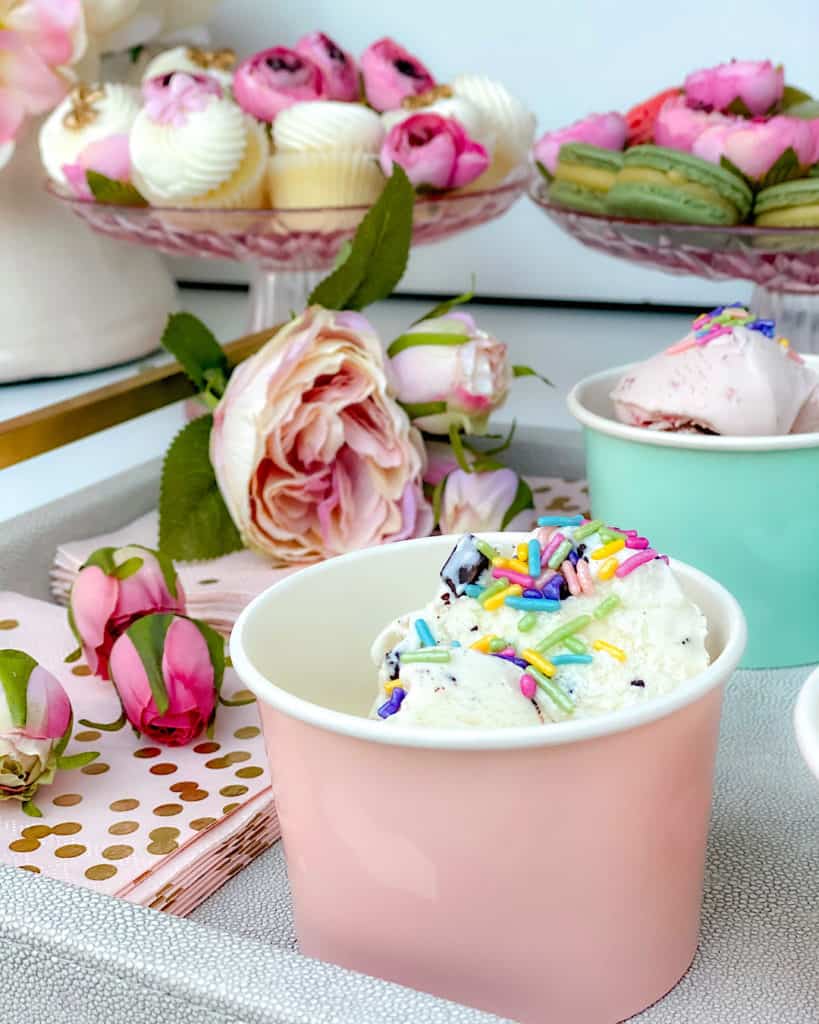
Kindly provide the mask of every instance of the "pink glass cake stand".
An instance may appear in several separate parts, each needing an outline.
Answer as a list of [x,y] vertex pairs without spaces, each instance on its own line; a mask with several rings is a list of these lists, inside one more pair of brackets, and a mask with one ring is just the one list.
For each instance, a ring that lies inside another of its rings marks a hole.
[[[363,206],[320,209],[257,210],[185,209],[105,205],[75,198],[49,185],[49,190],[66,204],[95,231],[113,238],[141,244],[170,255],[240,261],[252,268],[250,301],[249,330],[256,331],[286,319],[293,310],[301,309],[314,285],[333,266],[341,246],[351,238],[368,208]],[[414,206],[413,245],[438,241],[502,216],[522,194],[528,182],[528,171],[522,171],[488,190],[418,196]]]
[[711,280],[748,280],[755,284],[750,305],[757,316],[776,318],[779,330],[802,351],[819,351],[819,228],[782,228],[745,225],[726,227],[643,221],[581,213],[549,203],[547,184],[541,180],[533,182],[529,196],[562,230],[586,246],[626,260],[647,265],[668,273],[699,276]]

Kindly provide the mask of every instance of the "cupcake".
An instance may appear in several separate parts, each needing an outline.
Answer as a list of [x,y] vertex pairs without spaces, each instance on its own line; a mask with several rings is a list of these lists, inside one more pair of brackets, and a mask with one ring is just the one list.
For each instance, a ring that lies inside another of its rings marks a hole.
[[481,111],[495,136],[495,144],[492,164],[478,184],[483,186],[502,181],[526,162],[534,137],[535,119],[533,114],[499,82],[480,74],[463,74],[456,77],[452,84],[455,97],[468,100]]
[[191,74],[209,74],[216,78],[225,89],[231,88],[236,60],[236,55],[233,50],[225,48],[217,50],[206,50],[191,46],[178,46],[158,54],[148,63],[142,77],[143,81],[176,71],[182,71]]
[[116,180],[130,180],[129,134],[140,109],[139,91],[129,86],[108,83],[97,85],[78,84],[52,112],[40,128],[39,143],[41,158],[50,180],[84,198],[91,198],[85,177],[86,170],[94,170]]
[[130,139],[134,183],[149,202],[156,206],[254,208],[263,205],[266,197],[265,170],[269,153],[269,145],[264,129],[225,96],[218,82],[208,75],[176,72],[143,82],[144,107],[135,120]]

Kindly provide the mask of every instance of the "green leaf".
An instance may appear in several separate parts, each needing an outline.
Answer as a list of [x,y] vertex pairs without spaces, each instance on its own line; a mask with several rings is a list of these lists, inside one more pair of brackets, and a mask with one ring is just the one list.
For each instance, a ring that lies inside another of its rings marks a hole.
[[89,169],[86,173],[86,180],[93,197],[98,203],[113,205],[135,207],[148,207],[147,201],[132,184],[111,179],[104,175]]
[[724,169],[737,176],[741,179],[754,191],[757,189],[757,184],[742,171],[726,156],[722,155],[720,158],[720,166]]
[[210,659],[214,669],[214,684],[217,694],[220,693],[225,667],[225,641],[221,635],[205,623],[195,619],[189,620],[196,626],[206,643],[208,648]]
[[423,403],[399,403],[405,411],[410,419],[413,420],[423,417],[445,413],[447,409],[447,403],[443,400]]
[[506,468],[504,464],[500,461],[490,457],[476,459],[472,464],[474,471],[478,473],[486,472]]
[[22,811],[27,815],[31,817],[38,818],[42,818],[42,813],[40,810],[32,800],[22,801],[21,807]]
[[413,326],[426,320],[433,319],[444,316],[452,310],[456,306],[470,302],[474,298],[475,278],[473,273],[472,280],[472,284],[470,290],[450,299],[444,301],[435,306],[428,312],[413,322]]
[[440,520],[442,502],[444,491],[449,474],[446,474],[435,486],[432,493],[432,507],[434,519],[433,526],[437,526]]
[[128,559],[124,562],[116,566],[112,575],[119,580],[125,580],[136,574],[140,570],[144,564],[144,559],[136,556]]
[[70,664],[79,660],[82,655],[82,647],[78,647],[75,649],[64,658],[64,663]]
[[449,428],[449,440],[454,454],[460,468],[467,473],[473,473],[473,468],[466,456],[466,452],[463,445],[463,439],[460,431],[457,425],[453,423]]
[[765,174],[759,184],[759,188],[765,188],[800,176],[801,172],[798,156],[792,147],[788,147]]
[[191,381],[199,391],[205,391],[218,397],[224,393],[229,373],[227,357],[213,334],[203,322],[189,312],[170,314],[160,344],[176,358]]
[[0,685],[4,692],[12,723],[15,728],[21,728],[25,726],[27,718],[27,689],[30,676],[39,663],[24,651],[13,649],[0,650]]
[[85,561],[82,568],[93,566],[100,568],[107,575],[113,575],[116,567],[113,557],[116,548],[109,546],[96,549]]
[[727,113],[729,113],[739,117],[749,118],[754,116],[745,103],[740,97],[736,97],[725,109]]
[[159,508],[159,540],[161,552],[172,558],[184,560],[197,560],[213,558],[242,549],[242,541],[221,495],[209,457],[209,443],[212,415],[192,420],[176,436],[165,457],[162,473]]
[[333,265],[333,270],[336,270],[344,264],[352,252],[353,244],[351,239],[346,239],[340,247]]
[[392,173],[379,198],[363,219],[355,234],[350,252],[345,261],[315,288],[309,298],[310,304],[318,304],[330,309],[362,309],[371,303],[389,296],[402,277],[407,263],[412,235],[414,191],[404,171],[398,164],[394,164]]
[[503,518],[501,525],[501,530],[505,530],[507,526],[517,514],[526,509],[535,507],[533,495],[530,486],[520,477],[518,486],[514,500],[507,510]]
[[554,176],[541,161],[535,161],[536,166],[541,175],[545,180],[550,185],[554,179]]
[[119,731],[123,728],[127,720],[124,710],[117,720],[110,723],[101,723],[92,721],[88,719],[80,719],[78,723],[86,728],[111,732]]
[[387,350],[387,354],[390,358],[407,349],[420,346],[460,346],[467,343],[471,340],[468,333],[461,333],[437,332],[433,333],[419,332],[412,332],[400,335],[390,344]]
[[71,770],[81,768],[97,759],[100,755],[98,751],[87,751],[75,755],[58,757],[56,760],[56,767],[60,770]]
[[129,58],[132,64],[136,64],[145,48],[143,44],[139,44],[132,47],[128,50]]
[[[170,614],[152,614],[139,619],[130,626],[124,635],[128,636],[137,651],[148,679],[154,702],[160,714],[164,714],[168,710],[169,700],[162,670],[162,662],[165,638],[174,616]],[[112,680],[116,686],[116,680],[112,673]]]
[[790,111],[789,108],[813,99],[811,94],[796,87],[785,84],[781,104],[783,111]]
[[69,716],[69,720],[66,729],[55,745],[52,752],[54,757],[60,757],[64,752],[71,737],[73,730],[73,711]]
[[535,377],[548,386],[554,386],[552,382],[547,378],[526,365],[516,364],[512,366],[513,375],[515,378],[531,376]]
[[484,458],[493,456],[505,451],[510,447],[516,431],[516,420],[513,420],[506,436],[499,445],[488,448],[481,448],[468,438],[463,439],[464,447]]

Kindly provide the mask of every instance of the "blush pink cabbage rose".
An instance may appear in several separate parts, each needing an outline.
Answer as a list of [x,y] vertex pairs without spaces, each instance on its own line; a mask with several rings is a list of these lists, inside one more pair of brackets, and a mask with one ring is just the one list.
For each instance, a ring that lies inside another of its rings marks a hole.
[[764,120],[739,120],[730,124],[712,126],[700,134],[693,144],[692,151],[694,155],[719,165],[722,155],[753,181],[760,181],[788,148],[794,149],[800,166],[804,168],[813,163],[816,158],[817,140],[812,122],[785,116],[778,116]]
[[236,69],[233,82],[234,95],[239,106],[261,121],[272,122],[280,111],[298,102],[330,98],[328,85],[320,67],[309,56],[284,47],[278,46],[260,52],[241,62]]
[[[172,615],[150,615],[137,620],[114,644],[110,657],[111,678],[120,699],[125,716],[138,732],[162,744],[173,746],[185,745],[201,734],[214,717],[224,669],[224,640],[204,623]],[[152,685],[147,666],[160,666],[161,679]]]
[[509,518],[509,513],[516,501],[521,482],[518,474],[509,468],[469,473],[458,467],[446,475],[440,506],[439,525],[442,533],[461,534],[467,532],[493,531],[502,529],[519,530],[530,530],[534,521],[534,513],[531,508],[518,511]]
[[357,101],[359,97],[359,84],[358,69],[354,58],[325,34],[320,32],[313,32],[305,35],[298,41],[295,48],[296,52],[311,59],[322,71],[326,83],[328,99],[342,101]]
[[431,113],[418,113],[394,125],[387,134],[381,149],[380,162],[384,174],[389,178],[394,162],[403,168],[412,184],[417,188],[445,189],[462,187],[478,178],[489,166],[490,158],[484,146],[471,139],[458,121]]
[[92,170],[116,181],[131,182],[131,165],[129,145],[129,137],[125,134],[117,134],[88,144],[78,155],[75,163],[62,165],[62,170],[73,193],[79,198],[92,200],[93,196],[87,181],[87,171]]
[[685,79],[684,88],[688,105],[699,109],[725,111],[737,100],[746,109],[733,111],[753,116],[767,114],[782,97],[784,92],[784,74],[782,66],[774,67],[770,61],[734,61],[691,73]]
[[100,548],[92,554],[81,569],[72,587],[69,599],[69,622],[81,646],[86,663],[93,673],[104,679],[109,678],[109,659],[114,642],[134,621],[152,612],[185,613],[185,595],[172,562],[160,553],[138,545],[129,545],[121,548]]
[[385,37],[370,45],[360,57],[360,65],[367,102],[376,110],[380,112],[400,107],[404,97],[425,93],[436,85],[435,79],[422,62],[389,37]]
[[612,150],[623,150],[628,132],[628,126],[625,118],[616,111],[604,114],[593,114],[559,130],[545,133],[536,143],[533,150],[534,157],[553,175],[555,171],[561,146],[571,142],[581,142]]
[[425,455],[421,438],[395,400],[389,385],[380,340],[369,322],[357,312],[335,312],[314,305],[274,334],[260,351],[238,366],[214,415],[210,453],[220,490],[244,543],[283,565],[310,562],[382,542],[426,535],[432,529],[432,513],[420,490]]
[[472,316],[465,312],[453,311],[442,316],[417,323],[392,343],[388,350],[390,372],[398,399],[407,410],[416,427],[432,434],[446,434],[452,425],[472,434],[485,432],[489,414],[502,405],[507,397],[512,375],[506,345],[478,328]]
[[690,153],[695,142],[706,129],[716,126],[729,126],[741,120],[718,113],[692,109],[687,105],[683,96],[677,95],[668,99],[661,108],[654,123],[654,142],[658,145]]

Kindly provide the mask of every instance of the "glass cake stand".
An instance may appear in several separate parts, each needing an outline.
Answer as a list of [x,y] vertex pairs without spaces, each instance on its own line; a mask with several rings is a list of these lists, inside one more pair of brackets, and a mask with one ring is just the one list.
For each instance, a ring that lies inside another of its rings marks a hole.
[[[76,198],[50,184],[46,187],[95,231],[106,236],[140,244],[170,255],[246,262],[251,268],[249,331],[257,331],[288,318],[292,310],[301,310],[316,283],[333,265],[342,245],[352,237],[368,206],[318,209],[258,210],[136,207],[107,205]],[[524,169],[491,189],[417,196],[414,213],[413,245],[439,241],[502,216],[524,192],[529,180],[529,171]]]
[[802,351],[819,351],[819,228],[782,228],[747,225],[728,227],[643,221],[581,213],[549,203],[547,182],[541,180],[531,183],[530,197],[562,230],[586,246],[626,260],[647,265],[672,274],[692,275],[714,280],[747,280],[755,284],[750,307],[756,315],[776,319],[779,331]]

